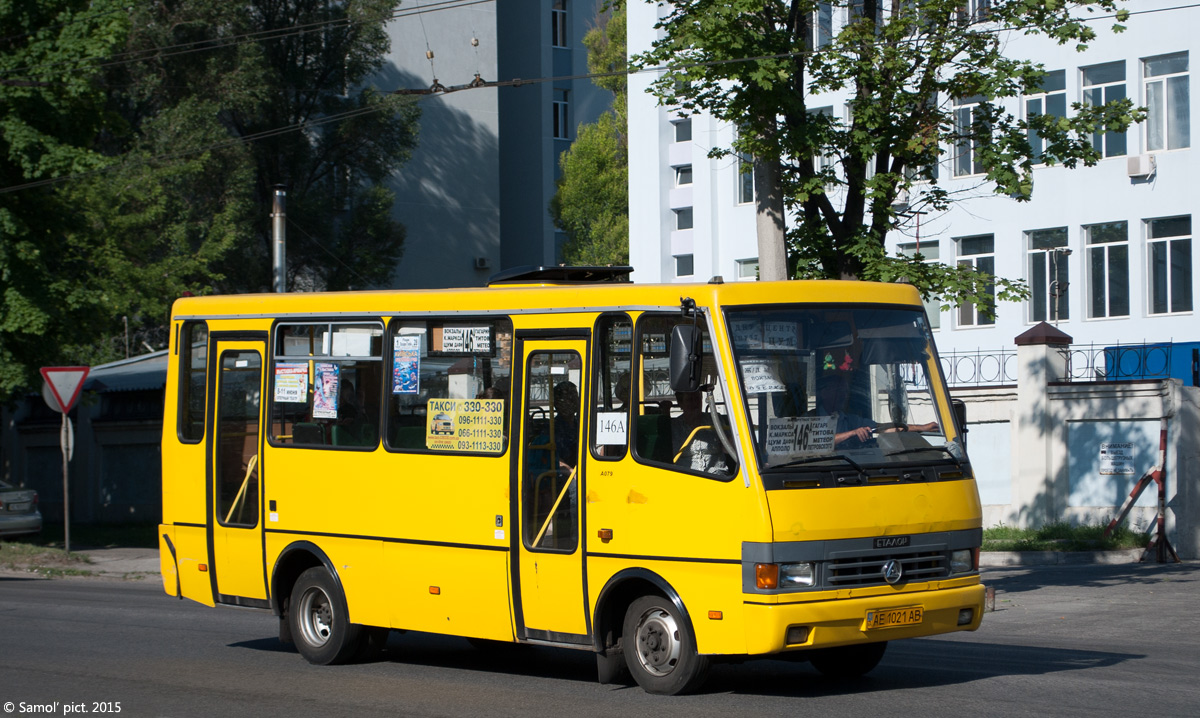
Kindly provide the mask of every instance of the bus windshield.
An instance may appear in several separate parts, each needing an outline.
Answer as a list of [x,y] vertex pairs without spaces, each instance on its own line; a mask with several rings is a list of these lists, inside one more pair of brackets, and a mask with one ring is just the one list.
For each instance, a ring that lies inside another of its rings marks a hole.
[[959,463],[958,445],[948,442],[942,417],[951,416],[944,392],[931,390],[936,361],[927,320],[918,308],[811,305],[774,306],[726,309],[726,319],[760,468],[765,471],[882,467],[908,462],[945,461]]

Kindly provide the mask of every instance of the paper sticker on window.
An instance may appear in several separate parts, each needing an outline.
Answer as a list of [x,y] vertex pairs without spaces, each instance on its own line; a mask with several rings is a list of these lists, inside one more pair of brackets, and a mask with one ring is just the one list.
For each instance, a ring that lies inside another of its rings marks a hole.
[[786,390],[786,386],[775,377],[772,367],[766,360],[746,360],[740,362],[745,388],[747,394],[759,394],[775,392],[782,392]]
[[450,353],[491,354],[491,329],[487,326],[470,327],[460,326],[446,326],[441,329],[441,342],[440,351]]
[[771,419],[768,424],[767,447],[768,456],[777,457],[800,458],[825,455],[833,453],[836,428],[836,418],[828,416],[819,417],[784,417]]
[[339,390],[339,365],[332,363],[317,362],[313,390],[313,401],[312,418],[337,418]]
[[421,337],[417,335],[401,335],[394,337],[394,347],[392,393],[397,394],[419,394],[420,347]]
[[740,349],[751,350],[757,350],[763,348],[763,327],[761,321],[757,319],[734,319],[731,325],[731,331],[735,346]]
[[501,453],[503,449],[503,426],[504,400],[430,399],[427,404],[427,425],[426,448],[430,450],[493,453]]
[[798,325],[794,322],[768,322],[763,323],[763,344],[765,349],[784,350],[796,350],[798,346]]
[[307,363],[278,362],[275,366],[275,380],[274,401],[285,403],[306,403],[308,388],[308,368]]
[[596,444],[601,446],[618,445],[625,446],[627,439],[627,424],[628,418],[626,412],[597,412],[596,417]]

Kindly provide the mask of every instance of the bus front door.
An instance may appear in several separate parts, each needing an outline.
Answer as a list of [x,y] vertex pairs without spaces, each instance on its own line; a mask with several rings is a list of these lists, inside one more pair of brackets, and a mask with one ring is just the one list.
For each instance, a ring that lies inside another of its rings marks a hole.
[[585,340],[521,340],[523,399],[520,417],[520,454],[513,495],[518,497],[517,560],[514,605],[520,638],[572,643],[589,643],[582,542],[580,536],[580,497],[584,496],[580,397],[585,395],[583,357],[587,356]]
[[208,518],[212,581],[215,600],[220,603],[259,606],[267,601],[260,499],[261,465],[260,405],[263,392],[263,359],[266,347],[265,334],[262,341],[224,340],[214,332],[214,355],[216,380],[214,426],[209,432],[210,513]]

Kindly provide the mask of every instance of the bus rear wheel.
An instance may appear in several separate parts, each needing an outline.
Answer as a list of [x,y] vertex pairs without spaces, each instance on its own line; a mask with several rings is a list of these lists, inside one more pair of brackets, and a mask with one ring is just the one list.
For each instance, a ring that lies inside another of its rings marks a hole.
[[648,694],[677,695],[694,691],[703,681],[710,667],[709,657],[698,654],[695,637],[687,621],[669,599],[659,596],[644,596],[634,601],[627,611],[623,627],[623,639],[625,660],[634,679]]
[[351,624],[345,597],[329,572],[323,567],[314,567],[303,572],[295,583],[290,603],[291,634],[298,652],[310,663],[320,665],[343,663],[354,658],[361,647],[365,637],[362,626]]

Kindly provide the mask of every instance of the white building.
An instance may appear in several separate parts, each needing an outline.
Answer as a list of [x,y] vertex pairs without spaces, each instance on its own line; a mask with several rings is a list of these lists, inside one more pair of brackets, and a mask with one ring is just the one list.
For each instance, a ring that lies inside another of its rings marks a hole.
[[548,210],[558,174],[558,157],[570,144],[580,123],[592,122],[611,105],[611,95],[587,80],[587,52],[581,42],[585,33],[597,24],[597,3],[593,0],[528,0],[520,2],[480,2],[476,0],[420,0],[400,4],[390,25],[391,55],[374,83],[384,90],[430,88],[436,81],[446,87],[468,85],[478,76],[483,81],[525,80],[520,86],[488,87],[422,96],[418,148],[390,185],[398,196],[393,215],[407,227],[404,255],[395,271],[391,287],[422,288],[483,285],[491,274],[513,266],[555,264],[564,238],[554,229]]
[[[1105,100],[1127,96],[1150,111],[1149,119],[1122,134],[1099,137],[1105,158],[1092,168],[1036,168],[1033,200],[1024,204],[995,194],[947,146],[939,176],[947,190],[967,190],[972,197],[942,215],[930,214],[888,239],[888,252],[913,251],[946,263],[968,262],[1002,277],[1026,279],[1034,294],[1027,302],[998,304],[993,322],[970,307],[931,310],[942,354],[1010,349],[1016,336],[1041,320],[1055,322],[1078,346],[1200,340],[1200,329],[1193,320],[1194,280],[1200,260],[1192,251],[1192,216],[1200,213],[1200,197],[1191,174],[1198,167],[1188,131],[1197,108],[1189,90],[1189,57],[1200,49],[1200,7],[1163,0],[1142,0],[1126,4],[1133,12],[1124,34],[1111,33],[1112,18],[1093,21],[1098,36],[1085,53],[1037,37],[1009,34],[1004,40],[1012,55],[1040,60],[1048,72],[1046,94],[1021,98],[1010,111],[1054,111],[1097,96]],[[754,279],[757,254],[752,186],[735,159],[708,160],[710,148],[730,146],[733,128],[704,114],[686,117],[645,92],[654,78],[649,73],[631,76],[629,104],[631,262],[639,282]],[[653,27],[663,8],[635,1],[627,5],[630,55],[649,49],[658,32]],[[829,96],[830,112],[845,115],[844,96]],[[833,9],[834,31],[845,21],[845,7]],[[1177,356],[1171,374],[1192,376]],[[1063,289],[1056,308],[1051,288]]]

